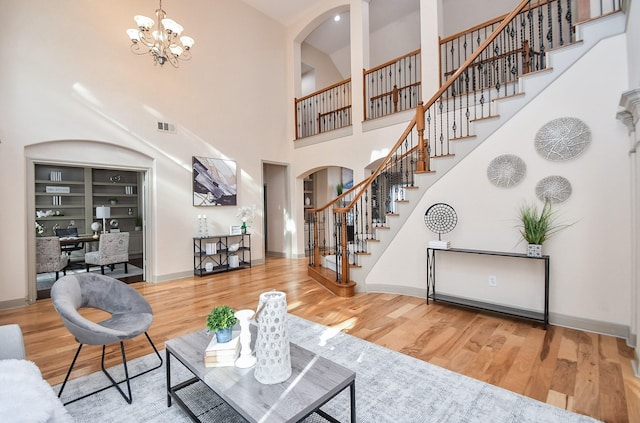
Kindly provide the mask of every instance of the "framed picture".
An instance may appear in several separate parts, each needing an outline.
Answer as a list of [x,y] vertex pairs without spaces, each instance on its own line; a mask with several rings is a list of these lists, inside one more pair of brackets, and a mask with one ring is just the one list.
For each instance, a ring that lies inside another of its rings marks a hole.
[[242,230],[241,225],[230,225],[230,235],[240,235],[242,234]]
[[218,159],[205,157],[193,156],[192,160],[193,174],[193,206],[221,206],[226,205],[235,206],[237,203],[237,187],[236,162],[231,160]]

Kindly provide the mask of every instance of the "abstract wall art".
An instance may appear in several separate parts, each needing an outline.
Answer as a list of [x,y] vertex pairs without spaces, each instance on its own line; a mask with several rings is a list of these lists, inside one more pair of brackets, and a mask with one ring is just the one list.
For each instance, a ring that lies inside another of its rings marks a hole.
[[194,155],[192,160],[193,172],[193,206],[221,206],[228,205],[235,206],[237,203],[237,186],[236,161],[195,156]]

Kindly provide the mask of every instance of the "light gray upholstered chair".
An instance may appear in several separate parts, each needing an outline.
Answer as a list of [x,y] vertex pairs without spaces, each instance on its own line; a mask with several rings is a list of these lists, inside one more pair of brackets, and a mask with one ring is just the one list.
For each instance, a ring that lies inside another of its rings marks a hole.
[[114,264],[124,263],[125,273],[128,273],[129,232],[121,232],[119,233],[106,233],[100,235],[98,251],[94,251],[85,253],[85,261],[87,273],[91,265],[100,265],[102,274],[104,275],[104,266],[107,265],[113,270]]
[[[162,366],[163,360],[147,332],[153,320],[152,309],[144,297],[134,289],[121,281],[110,277],[91,273],[81,273],[65,276],[56,281],[51,290],[53,306],[60,316],[64,325],[80,344],[58,394],[60,398],[83,345],[102,345],[102,356],[101,369],[113,384],[65,403],[66,404],[85,398],[112,386],[116,388],[128,403],[132,402],[130,380]],[[133,338],[144,333],[161,363],[157,366],[130,377],[128,371],[124,345],[124,341]],[[115,381],[104,366],[105,346],[119,342],[124,366],[125,379],[119,382]],[[77,311],[82,308],[95,308],[112,314],[106,321],[94,322],[84,317]],[[128,397],[118,384],[127,381]]]
[[60,270],[66,275],[65,269],[68,263],[69,257],[61,251],[60,240],[56,235],[52,237],[36,237],[36,274],[54,272],[56,273],[56,280],[58,279]]

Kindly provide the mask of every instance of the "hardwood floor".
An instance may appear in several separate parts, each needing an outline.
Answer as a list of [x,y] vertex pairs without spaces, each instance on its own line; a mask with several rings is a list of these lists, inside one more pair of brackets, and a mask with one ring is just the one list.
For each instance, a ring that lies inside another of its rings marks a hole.
[[[551,325],[545,332],[539,324],[432,303],[427,306],[424,299],[390,294],[362,293],[350,298],[338,298],[306,276],[306,260],[268,258],[266,263],[249,269],[201,278],[196,277],[155,284],[140,282],[131,284],[147,298],[154,311],[154,322],[149,331],[158,348],[163,348],[166,340],[204,328],[205,317],[214,305],[225,303],[236,309],[255,309],[260,293],[273,289],[286,292],[290,313],[343,331],[358,337],[466,375],[542,401],[608,422],[640,422],[640,379],[634,377],[631,362],[633,350],[621,339]],[[0,311],[0,324],[19,323],[23,331],[28,359],[36,363],[49,383],[55,385],[62,381],[78,345],[63,326],[49,298],[24,308]],[[89,346],[83,348],[72,377],[98,371],[101,347]],[[127,357],[131,359],[152,352],[143,336],[126,343]],[[119,348],[109,347],[107,366],[118,364]],[[89,318],[101,318],[102,312],[88,311]]]

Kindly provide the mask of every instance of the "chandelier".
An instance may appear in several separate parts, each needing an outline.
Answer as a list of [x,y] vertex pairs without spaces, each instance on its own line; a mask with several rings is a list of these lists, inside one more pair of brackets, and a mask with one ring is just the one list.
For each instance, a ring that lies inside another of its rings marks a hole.
[[127,33],[132,43],[130,48],[133,53],[138,55],[149,54],[154,58],[154,64],[164,65],[167,61],[175,67],[179,67],[179,61],[186,61],[191,59],[191,55],[190,50],[195,42],[193,38],[186,36],[180,36],[183,31],[183,27],[172,19],[166,18],[166,13],[162,8],[162,0],[159,0],[159,7],[155,12],[157,28],[154,28],[155,21],[148,17],[140,15],[133,16],[138,28],[136,29],[128,29]]

